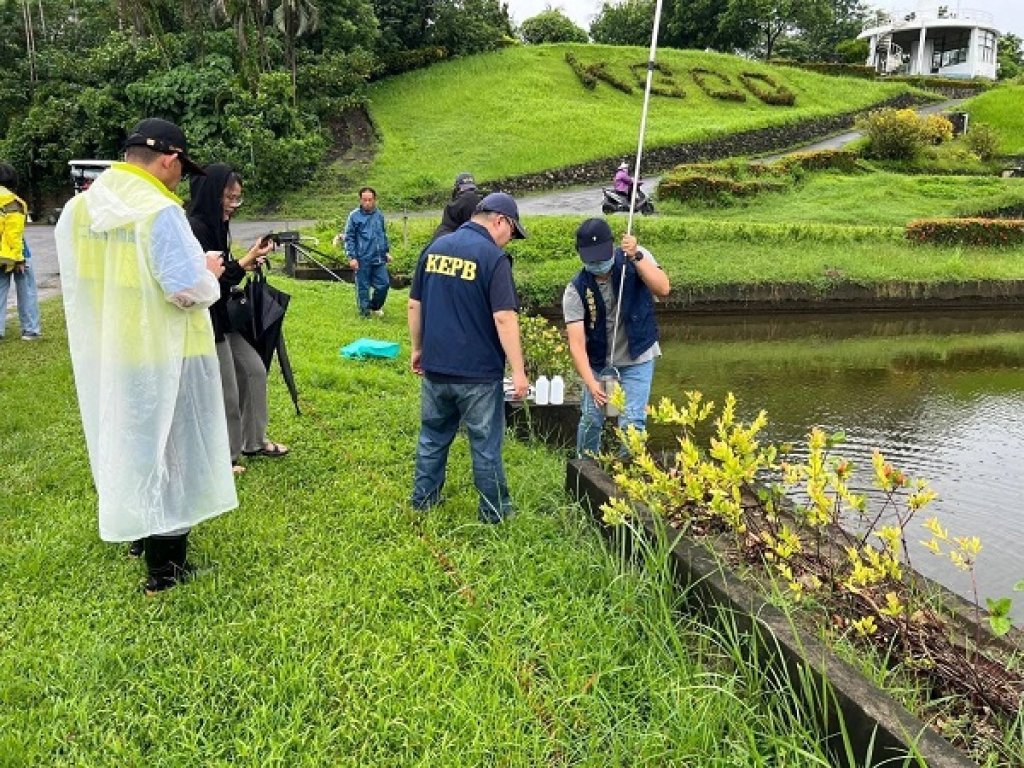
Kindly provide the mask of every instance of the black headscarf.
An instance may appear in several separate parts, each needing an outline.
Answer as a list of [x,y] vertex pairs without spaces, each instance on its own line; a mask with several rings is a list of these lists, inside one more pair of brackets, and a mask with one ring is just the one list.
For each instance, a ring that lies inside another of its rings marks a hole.
[[205,167],[206,175],[192,177],[190,185],[191,198],[186,209],[194,234],[205,250],[229,252],[230,247],[230,235],[228,222],[224,220],[223,199],[224,190],[232,180],[241,180],[230,166],[224,163],[214,163]]

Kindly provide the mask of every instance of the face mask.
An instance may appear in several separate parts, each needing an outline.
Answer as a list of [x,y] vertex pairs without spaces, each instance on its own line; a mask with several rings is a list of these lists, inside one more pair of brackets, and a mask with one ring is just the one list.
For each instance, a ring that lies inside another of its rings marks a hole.
[[592,274],[597,275],[602,275],[608,273],[614,265],[614,256],[604,261],[593,263],[588,263],[584,265],[585,270]]

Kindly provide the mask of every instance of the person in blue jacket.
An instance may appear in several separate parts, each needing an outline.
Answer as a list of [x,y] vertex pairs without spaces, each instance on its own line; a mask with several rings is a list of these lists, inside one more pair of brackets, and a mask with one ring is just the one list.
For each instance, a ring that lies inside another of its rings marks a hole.
[[344,231],[333,238],[336,245],[343,237],[345,251],[355,275],[358,308],[361,316],[366,317],[373,315],[383,317],[383,310],[390,284],[390,278],[387,267],[391,260],[389,240],[386,233],[384,216],[376,206],[377,194],[372,187],[364,187],[359,191],[360,205],[348,215]]
[[598,377],[604,368],[613,366],[618,371],[620,384],[625,394],[625,410],[619,417],[619,428],[646,430],[646,411],[654,370],[654,359],[661,355],[654,313],[654,298],[666,298],[670,291],[670,282],[649,251],[639,246],[635,235],[623,234],[620,248],[615,248],[611,228],[603,218],[591,218],[582,223],[576,232],[576,247],[584,266],[567,286],[563,296],[563,311],[571,357],[584,385],[577,439],[577,455],[583,458],[599,453],[604,419],[602,408],[609,399]]

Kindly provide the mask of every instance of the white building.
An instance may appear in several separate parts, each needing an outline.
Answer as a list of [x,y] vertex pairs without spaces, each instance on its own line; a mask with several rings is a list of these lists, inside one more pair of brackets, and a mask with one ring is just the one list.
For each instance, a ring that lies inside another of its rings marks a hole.
[[963,8],[955,1],[942,5],[921,2],[916,10],[886,14],[881,12],[857,38],[869,40],[869,55],[866,63],[882,74],[925,75],[967,79],[977,77],[996,79],[997,67],[997,46],[1000,33],[993,25],[993,14],[980,10]]

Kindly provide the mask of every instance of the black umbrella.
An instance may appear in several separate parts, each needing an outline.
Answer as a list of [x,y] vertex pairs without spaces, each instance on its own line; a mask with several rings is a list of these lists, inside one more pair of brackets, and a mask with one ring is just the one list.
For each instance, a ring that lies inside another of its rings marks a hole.
[[284,318],[291,297],[268,283],[261,269],[256,269],[250,277],[245,289],[251,307],[252,322],[241,332],[259,354],[269,372],[273,358],[276,351],[281,372],[289,391],[297,414],[301,415],[295,382],[288,355],[282,328]]

